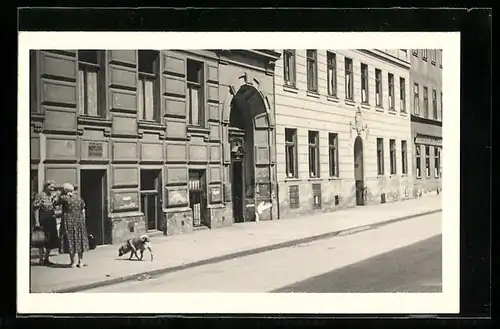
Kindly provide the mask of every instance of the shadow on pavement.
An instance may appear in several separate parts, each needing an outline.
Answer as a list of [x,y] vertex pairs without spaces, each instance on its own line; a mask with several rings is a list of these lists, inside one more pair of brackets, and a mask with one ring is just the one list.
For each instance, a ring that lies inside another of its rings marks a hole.
[[410,293],[423,292],[442,292],[442,236],[439,235],[405,247],[400,248],[339,269],[304,280],[272,291],[274,293],[289,293],[293,292],[314,293],[391,293],[404,292]]

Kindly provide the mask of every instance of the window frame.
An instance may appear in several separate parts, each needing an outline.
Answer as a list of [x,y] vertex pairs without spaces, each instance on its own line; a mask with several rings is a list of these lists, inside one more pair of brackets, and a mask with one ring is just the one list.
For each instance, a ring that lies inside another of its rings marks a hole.
[[[369,105],[369,67],[367,64],[361,63],[361,103],[364,104]],[[363,82],[364,83],[365,91],[365,95],[363,100]]]
[[394,139],[389,139],[390,161],[390,175],[397,175],[397,171],[396,154],[397,150],[396,149],[396,140]]
[[434,178],[441,178],[441,156],[440,157],[441,152],[441,148],[436,146],[434,146]]
[[[138,71],[138,84],[143,84],[144,81],[151,81],[153,85],[153,120],[146,119],[146,105],[145,90],[143,85],[142,89],[142,93],[143,107],[142,111],[143,117],[140,117],[141,112],[138,107],[138,111],[139,121],[152,122],[161,123],[160,94],[159,86],[160,70],[159,64],[160,58],[160,52],[153,50],[138,50],[137,54],[138,58],[137,73]],[[146,72],[142,71],[141,64],[141,53],[145,56],[150,56],[151,61],[147,61],[149,66],[150,64],[153,72]],[[138,98],[141,99],[141,98],[138,94]],[[139,91],[139,88],[136,89]]]
[[430,178],[431,176],[431,171],[430,152],[430,145],[424,145],[425,166],[426,174],[426,178]]
[[[308,133],[308,155],[309,173],[309,177],[312,178],[320,178],[320,165],[319,142],[319,131],[315,130],[309,130]],[[311,154],[311,150],[314,150],[314,158],[313,162],[311,162],[312,158]],[[314,143],[311,143],[311,133],[314,138]],[[315,172],[312,170],[315,169]]]
[[436,66],[437,50],[435,49],[430,50],[431,52],[431,64],[435,66]]
[[402,175],[407,175],[408,173],[408,157],[407,142],[406,140],[402,140],[401,143],[401,148],[402,166]]
[[[296,88],[296,51],[293,49],[284,49],[283,52],[283,70],[284,68],[283,75],[284,85],[287,86]],[[290,61],[288,64],[286,59],[288,54]],[[288,75],[288,80],[287,77],[287,73]]]
[[406,107],[406,80],[404,77],[400,77],[400,110],[402,113],[406,113],[407,112]]
[[428,92],[428,88],[427,86],[423,86],[423,108],[424,114],[423,112],[424,118],[429,118],[429,107]]
[[415,157],[416,161],[415,163],[416,167],[416,171],[415,175],[417,179],[421,179],[422,177],[422,159],[421,144],[419,144],[415,143]]
[[428,49],[422,49],[422,60],[427,62],[428,55],[427,50]]
[[420,95],[419,90],[420,92],[420,86],[418,83],[414,83],[413,88],[413,93],[414,97],[413,102],[413,111],[415,115],[420,116]]
[[[296,128],[285,128],[285,174],[287,179],[294,178],[298,178],[298,164],[297,149],[298,147],[297,142],[297,138],[298,132]],[[287,141],[287,132],[292,132],[292,141]],[[289,148],[293,148],[291,153],[293,158],[289,160],[289,151],[288,153]],[[289,163],[293,166],[293,172],[290,171]]]
[[[383,74],[381,69],[375,69],[375,105],[378,107],[382,108],[383,106],[383,78],[382,74]],[[378,89],[380,93],[379,97],[377,97],[378,93],[377,94]]]
[[[306,69],[307,87],[307,91],[309,92],[318,93],[318,71],[317,54],[317,50],[313,49],[306,49]],[[310,69],[310,63],[312,63],[312,69]],[[310,55],[310,51],[312,55],[311,57]]]
[[388,93],[389,107],[388,105],[389,110],[394,111],[395,111],[395,92],[394,79],[394,74],[392,73],[388,73]]
[[437,97],[437,91],[436,89],[432,89],[432,98],[433,116],[434,120],[438,120],[439,119],[438,116]]
[[[328,95],[333,97],[337,97],[337,62],[336,53],[328,51],[327,52],[327,91]],[[332,74],[332,80],[333,86],[330,86],[330,74]]]
[[[352,58],[346,57],[344,59],[345,87],[345,99],[354,102],[354,73],[353,64],[354,62]],[[348,81],[348,76],[349,78],[349,84]]]
[[[77,84],[77,89],[79,94],[78,101],[78,115],[80,116],[96,118],[106,118],[107,114],[105,103],[103,98],[105,97],[103,85],[104,73],[105,67],[102,59],[104,50],[77,50],[77,65],[78,69]],[[96,115],[89,114],[88,104],[89,100],[88,95],[88,72],[92,72],[96,74]],[[81,55],[85,54],[90,55],[91,51],[95,56],[96,62],[89,61],[88,58],[82,59]],[[80,72],[83,72],[83,86],[81,85],[82,81],[80,81]],[[83,100],[80,102],[80,95],[83,90]],[[83,101],[83,110],[81,107]]]
[[[204,62],[194,59],[188,58],[186,61],[186,87],[187,95],[186,99],[188,110],[188,125],[191,127],[205,128],[206,126],[205,103],[204,105],[205,95],[205,86],[204,79],[205,73],[204,66]],[[191,99],[191,89],[198,89],[198,124],[193,123],[192,115],[193,117],[192,107],[193,103]],[[197,74],[199,80],[198,82],[189,80],[189,64],[191,63],[194,65],[198,65],[199,70]]]
[[328,135],[329,157],[329,176],[332,177],[339,177],[339,170],[338,149],[338,133],[333,133],[329,132]]
[[377,143],[376,147],[377,153],[377,175],[379,176],[383,176],[385,175],[385,171],[384,150],[384,139],[382,138],[377,138],[376,143]]

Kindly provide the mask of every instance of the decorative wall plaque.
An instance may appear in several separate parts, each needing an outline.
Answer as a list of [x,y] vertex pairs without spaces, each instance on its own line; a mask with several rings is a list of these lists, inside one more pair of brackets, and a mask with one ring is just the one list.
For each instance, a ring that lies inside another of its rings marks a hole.
[[102,157],[103,153],[103,145],[102,143],[94,142],[89,142],[88,145],[88,153],[89,157]]
[[222,200],[221,190],[220,186],[214,186],[210,187],[210,202],[211,204],[220,203]]

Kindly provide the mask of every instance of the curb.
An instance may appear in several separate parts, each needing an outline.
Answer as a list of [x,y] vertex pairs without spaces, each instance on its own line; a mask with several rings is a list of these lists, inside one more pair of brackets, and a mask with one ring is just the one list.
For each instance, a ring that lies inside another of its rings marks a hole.
[[136,280],[140,277],[145,276],[157,276],[192,268],[221,262],[236,258],[244,257],[279,249],[290,247],[299,244],[309,243],[319,240],[331,238],[337,236],[342,236],[355,234],[362,231],[374,229],[397,222],[441,212],[443,209],[438,209],[416,214],[410,215],[372,224],[364,225],[350,228],[293,240],[256,248],[237,252],[214,257],[181,265],[143,272],[101,281],[54,290],[50,293],[71,293],[80,292],[105,286],[118,284],[129,281]]

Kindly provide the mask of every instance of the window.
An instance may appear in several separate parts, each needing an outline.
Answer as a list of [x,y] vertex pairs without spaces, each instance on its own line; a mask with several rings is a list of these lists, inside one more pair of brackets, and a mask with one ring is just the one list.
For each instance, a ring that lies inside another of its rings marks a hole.
[[383,138],[377,138],[377,171],[378,175],[384,175],[384,151]]
[[100,94],[102,90],[100,80],[103,76],[100,65],[100,51],[94,50],[78,50],[78,88],[79,92],[78,95],[79,111],[80,115],[95,116],[104,116],[104,112],[102,104],[99,99],[104,96]]
[[439,50],[439,65],[441,69],[442,67],[442,62],[443,50]]
[[413,49],[412,52],[413,55],[418,57],[418,49]]
[[382,74],[381,70],[377,69],[375,70],[376,80],[376,106],[382,107],[383,106],[382,101]]
[[438,115],[437,100],[437,93],[435,89],[432,90],[432,95],[433,113],[433,117],[436,121],[438,119]]
[[187,59],[187,86],[188,96],[189,124],[195,126],[204,126],[205,121],[204,114],[203,89],[203,85],[202,81],[203,75],[202,63],[193,60]]
[[309,155],[309,167],[310,177],[312,178],[319,177],[319,133],[316,131],[309,131],[308,133]]
[[159,58],[157,51],[143,50],[138,50],[138,57],[139,62],[138,69],[139,76],[138,89],[139,107],[138,105],[139,120],[154,121],[160,122],[159,90],[158,86]]
[[368,84],[368,65],[362,63],[361,66],[361,102],[367,104],[369,103]]
[[431,52],[431,64],[435,66],[436,64],[437,50],[435,49],[433,49],[429,52]]
[[289,188],[289,200],[290,208],[292,209],[296,209],[300,207],[300,202],[299,195],[300,197],[299,189],[299,185],[290,185]]
[[389,96],[388,94],[389,108],[390,110],[394,110],[395,105],[393,104],[395,103],[394,96],[394,75],[390,73],[388,75],[388,88]]
[[298,178],[297,161],[297,129],[285,128],[285,146],[286,168],[286,172],[287,178]]
[[422,59],[425,61],[427,61],[427,49],[422,49]]
[[430,164],[430,146],[426,145],[425,145],[425,163],[426,177],[430,177],[431,173]]
[[391,175],[395,175],[397,170],[396,167],[396,143],[394,139],[390,139],[390,173]]
[[295,87],[296,73],[295,75],[296,69],[296,61],[295,50],[293,50],[287,49],[283,51],[284,65],[284,81],[285,85],[291,86]]
[[321,209],[322,205],[322,198],[321,183],[314,183],[316,184],[312,184],[313,200],[313,208],[316,209]]
[[434,177],[437,178],[441,177],[440,166],[440,150],[438,147],[434,147]]
[[336,54],[329,52],[327,52],[327,69],[328,95],[333,96],[337,96],[337,86],[336,65]]
[[345,58],[345,94],[346,99],[353,101],[354,100],[353,93],[353,63],[352,59],[348,58]]
[[419,144],[415,144],[416,160],[416,176],[417,178],[421,178],[421,147]]
[[440,111],[440,117],[442,121],[443,115],[443,94],[441,91],[441,96]]
[[36,66],[37,58],[37,51],[35,50],[30,50],[30,61],[29,65],[30,75],[30,81],[29,85],[30,91],[30,112],[37,112],[38,110],[38,101],[37,97],[38,91],[38,83],[37,64]]
[[402,113],[406,113],[406,83],[404,78],[400,78],[400,110]]
[[423,105],[424,117],[427,118],[429,117],[429,112],[428,93],[428,89],[425,85],[423,88]]
[[416,115],[420,115],[420,108],[419,91],[419,85],[416,83],[414,83],[414,103],[413,101],[414,113]]
[[401,148],[402,166],[402,174],[404,175],[408,174],[407,159],[407,142],[405,141],[401,141]]
[[317,86],[318,82],[317,71],[317,51],[315,50],[309,50],[308,48],[307,53],[307,90],[310,91],[317,92],[318,90]]
[[329,162],[330,164],[329,173],[331,177],[338,177],[339,175],[338,160],[338,134],[334,133],[329,133]]

